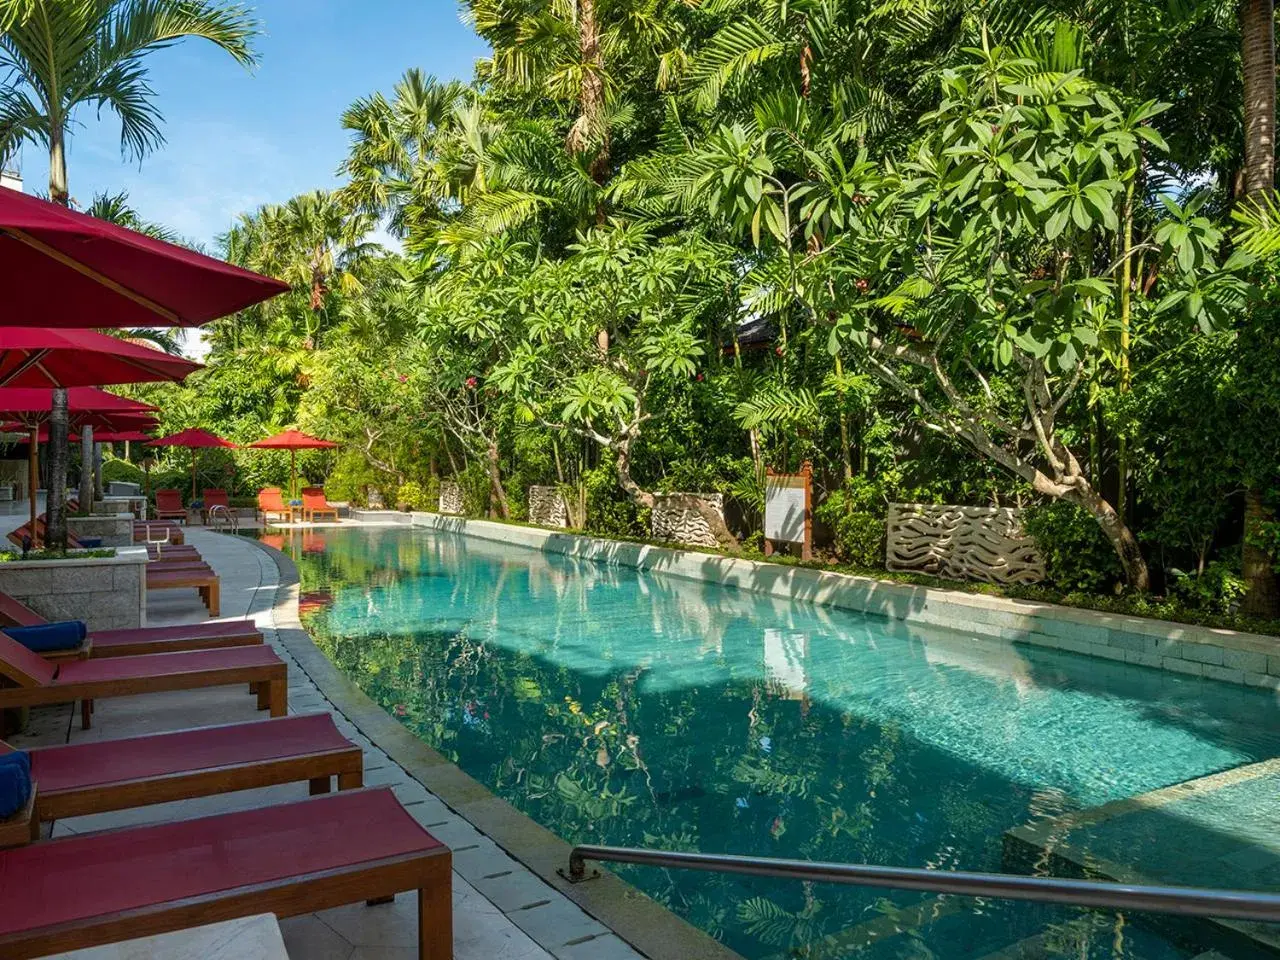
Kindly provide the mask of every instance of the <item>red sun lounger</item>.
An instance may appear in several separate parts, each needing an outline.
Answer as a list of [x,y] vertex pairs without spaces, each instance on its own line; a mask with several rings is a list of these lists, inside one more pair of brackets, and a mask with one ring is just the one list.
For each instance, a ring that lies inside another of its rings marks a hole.
[[[83,647],[68,652],[61,656],[80,657],[103,657],[143,655],[261,644],[264,638],[253,621],[241,619],[164,627],[134,628],[90,632]],[[34,626],[48,624],[47,620],[13,597],[0,591],[0,630],[5,626]],[[50,660],[62,657],[45,654]]]
[[0,673],[16,686],[0,688],[0,709],[81,701],[82,728],[89,728],[93,699],[241,684],[255,684],[259,709],[269,709],[273,717],[287,714],[287,667],[271,648],[264,645],[175,653],[50,662],[0,631]]
[[329,714],[312,714],[205,727],[123,739],[52,746],[30,749],[32,779],[37,785],[35,817],[45,821],[308,780],[312,794],[328,793],[334,777],[340,790],[360,788],[363,770],[361,749],[340,734]]
[[207,565],[201,564],[192,567],[176,566],[170,568],[149,564],[146,569],[146,585],[148,590],[180,589],[193,588],[197,589],[210,617],[220,617],[220,579]]
[[452,956],[451,856],[448,848],[424,830],[385,788],[343,791],[292,803],[187,820],[92,833],[39,842],[0,853],[0,957],[21,960],[262,913],[286,917],[418,890],[419,960],[446,960]]

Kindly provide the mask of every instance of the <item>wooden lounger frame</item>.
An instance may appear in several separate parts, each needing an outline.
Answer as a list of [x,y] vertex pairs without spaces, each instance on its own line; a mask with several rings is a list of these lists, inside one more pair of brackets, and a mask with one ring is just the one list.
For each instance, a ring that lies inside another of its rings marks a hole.
[[0,936],[0,954],[8,960],[28,960],[56,953],[175,931],[262,913],[273,913],[282,919],[362,901],[384,901],[401,892],[418,891],[419,960],[452,960],[452,855],[445,845],[425,851],[389,857],[374,861],[152,905],[105,916],[52,925],[43,929]]
[[149,574],[146,578],[146,586],[148,590],[196,588],[211,617],[220,617],[220,580],[206,564],[203,568],[174,568],[156,569],[153,576]]
[[[136,678],[126,678],[83,682],[42,684],[34,677],[27,677],[24,685],[0,688],[0,709],[81,701],[82,729],[90,729],[93,699],[244,684],[255,684],[258,709],[269,709],[272,717],[286,716],[287,712],[287,665],[282,661],[261,665],[221,668]],[[9,665],[11,679],[20,682],[13,667]]]
[[[363,787],[363,760],[361,747],[349,743],[346,748],[200,769],[55,792],[42,787],[35,802],[35,817],[43,821],[128,809],[154,804],[304,781],[308,781],[311,795],[329,793],[332,778],[336,778],[339,791]],[[34,755],[42,748],[30,750]]]

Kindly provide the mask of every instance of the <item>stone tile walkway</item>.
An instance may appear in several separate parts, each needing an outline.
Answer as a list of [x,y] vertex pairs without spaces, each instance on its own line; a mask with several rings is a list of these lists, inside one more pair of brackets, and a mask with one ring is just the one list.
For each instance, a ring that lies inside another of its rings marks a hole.
[[[459,960],[638,960],[640,954],[511,857],[412,778],[327,701],[276,634],[275,612],[280,574],[271,555],[251,542],[194,528],[186,535],[222,578],[222,616],[254,618],[266,638],[289,663],[289,712],[332,712],[342,733],[363,748],[366,785],[389,784],[413,816],[453,849],[455,870],[453,878],[455,957]],[[259,717],[252,697],[235,687],[98,701],[93,729],[81,732],[70,705],[34,711],[27,733],[11,740],[16,746],[99,740]],[[416,895],[399,895],[393,904],[370,907],[358,904],[284,920],[281,925],[292,960],[409,960],[416,955]],[[305,798],[308,785],[296,784],[59,821],[53,826],[53,836],[132,824],[195,816]],[[167,591],[149,599],[149,625],[198,622],[206,617],[194,591]]]

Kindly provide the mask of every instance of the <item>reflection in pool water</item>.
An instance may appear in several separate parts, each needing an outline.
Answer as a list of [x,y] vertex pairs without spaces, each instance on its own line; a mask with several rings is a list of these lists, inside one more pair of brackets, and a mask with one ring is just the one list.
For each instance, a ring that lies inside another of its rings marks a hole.
[[[283,544],[300,565],[308,628],[334,661],[401,722],[524,812],[571,841],[956,869],[1000,870],[1006,829],[1280,754],[1275,702],[1262,692],[687,581],[418,529],[325,530],[322,547],[290,537]],[[1074,956],[1180,956],[1182,951],[1113,917],[868,890],[636,868],[623,871],[632,882],[747,956],[979,957],[1050,927],[1047,942]]]

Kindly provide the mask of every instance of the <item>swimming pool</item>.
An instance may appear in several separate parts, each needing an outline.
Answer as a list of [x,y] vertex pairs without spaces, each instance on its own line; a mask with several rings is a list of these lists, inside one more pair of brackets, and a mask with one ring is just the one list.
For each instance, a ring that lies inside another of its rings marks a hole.
[[[304,620],[319,646],[371,696],[423,739],[534,819],[571,841],[955,869],[1000,870],[1005,831],[1280,755],[1280,710],[1267,692],[957,633],[447,534],[395,527],[299,532],[281,544],[300,564]],[[622,868],[627,879],[747,957],[986,957],[1022,938],[1039,937],[1040,955],[1173,957],[1194,955],[1205,943],[1172,943],[1116,918],[1017,905],[641,868]],[[1157,835],[1198,850],[1219,842],[1202,820],[1170,818]],[[1112,838],[1100,855],[1123,862],[1127,845]],[[1169,876],[1167,864],[1160,880],[1209,884],[1211,876]],[[1243,884],[1239,871],[1217,882]]]

